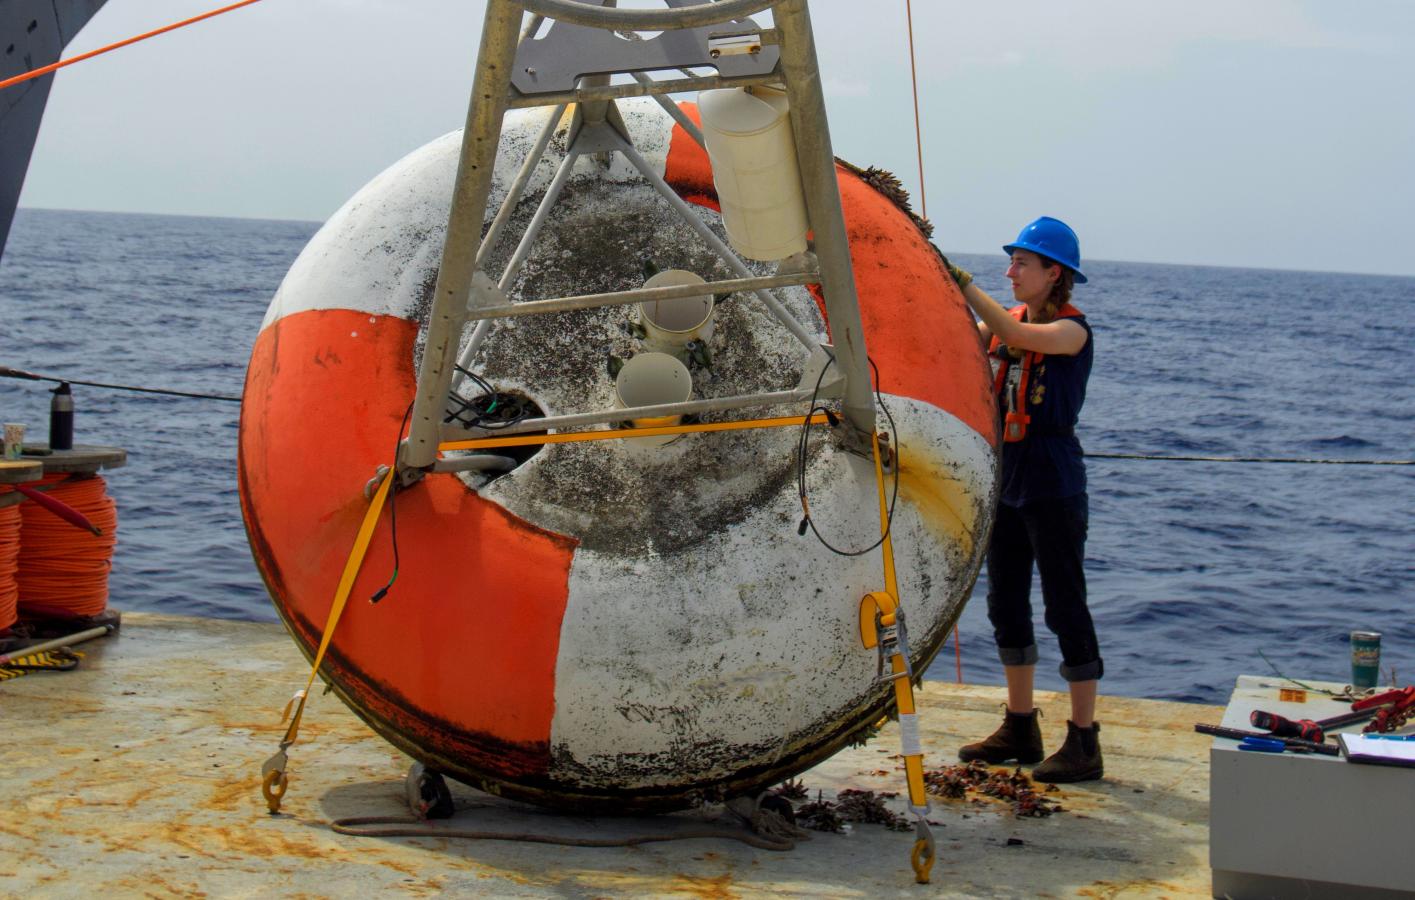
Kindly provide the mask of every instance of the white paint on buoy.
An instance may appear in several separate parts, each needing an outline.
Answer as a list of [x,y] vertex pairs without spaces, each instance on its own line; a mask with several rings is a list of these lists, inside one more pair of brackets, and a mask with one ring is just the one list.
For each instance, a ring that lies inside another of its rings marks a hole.
[[[584,784],[609,787],[629,776],[648,786],[724,777],[750,757],[760,765],[784,758],[891,690],[876,680],[877,654],[861,645],[857,620],[859,597],[884,585],[880,550],[853,559],[833,554],[811,535],[797,535],[800,507],[793,480],[732,527],[716,529],[689,552],[632,556],[582,549],[575,556],[556,672],[557,702],[552,728],[552,760],[558,774]],[[993,449],[980,435],[959,421],[907,398],[886,397],[899,430],[906,485],[918,475],[946,470],[955,481],[956,506],[946,513],[902,483],[892,528],[902,600],[915,649],[940,641],[952,606],[969,590],[983,542],[976,529],[988,516]],[[874,461],[829,447],[813,460],[808,470],[812,516],[824,536],[843,549],[867,547],[880,537]],[[685,489],[703,493],[708,507],[732,503],[733,486],[701,481]],[[534,510],[507,497],[509,508],[534,517]]]

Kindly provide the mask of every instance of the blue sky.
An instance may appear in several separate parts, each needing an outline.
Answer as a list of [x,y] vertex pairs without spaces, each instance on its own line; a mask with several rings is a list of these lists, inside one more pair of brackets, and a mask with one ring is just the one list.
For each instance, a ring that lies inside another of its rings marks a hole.
[[[1064,217],[1079,231],[1088,258],[1415,275],[1415,251],[1389,242],[1415,214],[1415,105],[1408,92],[1415,79],[1415,5],[1405,0],[1370,0],[1357,4],[1270,0],[1164,2],[1019,0],[1007,3],[913,0],[928,208],[945,251],[992,251],[1038,213]],[[21,203],[25,206],[322,220],[376,173],[415,147],[462,124],[483,8],[476,0],[265,0],[247,8],[67,69],[58,76]],[[812,0],[836,153],[855,163],[892,169],[912,191],[918,189],[903,0]],[[70,47],[68,56],[215,7],[218,0],[112,0]]]

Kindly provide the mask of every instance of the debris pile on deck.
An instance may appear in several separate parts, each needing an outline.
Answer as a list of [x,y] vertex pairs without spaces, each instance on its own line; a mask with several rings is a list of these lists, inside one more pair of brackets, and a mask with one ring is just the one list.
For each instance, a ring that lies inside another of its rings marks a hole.
[[[947,800],[967,800],[974,804],[983,804],[989,798],[1009,804],[1012,813],[1020,818],[1046,817],[1066,809],[1054,798],[1045,795],[1060,792],[1054,784],[1040,789],[1025,772],[1018,768],[1012,770],[991,768],[982,761],[969,762],[925,771],[924,778],[928,794]],[[906,817],[890,809],[886,802],[899,797],[899,793],[851,789],[840,790],[834,801],[825,799],[823,791],[816,791],[816,800],[810,800],[810,791],[801,780],[788,780],[771,791],[778,804],[790,803],[794,813],[794,822],[799,827],[817,831],[843,833],[848,823],[880,824],[893,831],[908,831],[914,826]]]
[[[974,761],[966,764],[946,766],[940,769],[926,771],[924,775],[927,790],[930,794],[947,799],[964,799],[969,791],[1012,804],[1012,812],[1019,817],[1044,817],[1066,810],[1057,801],[1043,795],[1059,791],[1054,784],[1039,791],[1030,777],[1019,768],[1009,772],[1004,769],[990,769],[985,763]],[[979,803],[984,802],[975,796],[972,802]]]

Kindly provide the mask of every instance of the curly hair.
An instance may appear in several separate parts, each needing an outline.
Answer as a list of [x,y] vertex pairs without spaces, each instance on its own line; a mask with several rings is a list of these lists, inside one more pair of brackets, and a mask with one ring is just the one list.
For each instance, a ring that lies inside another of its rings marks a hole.
[[1047,257],[1039,256],[1044,266],[1050,267],[1054,266],[1060,268],[1059,277],[1053,285],[1050,294],[1039,315],[1035,321],[1039,324],[1054,321],[1059,313],[1060,308],[1069,302],[1074,284],[1075,275],[1074,271],[1058,262]]

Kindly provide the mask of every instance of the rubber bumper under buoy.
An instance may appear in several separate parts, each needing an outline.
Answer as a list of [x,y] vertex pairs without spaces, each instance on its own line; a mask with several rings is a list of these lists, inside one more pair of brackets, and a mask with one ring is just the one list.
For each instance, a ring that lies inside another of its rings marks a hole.
[[[842,558],[798,531],[796,428],[693,434],[646,453],[616,441],[547,445],[505,475],[432,475],[395,496],[399,579],[381,603],[365,602],[394,571],[390,515],[382,518],[321,672],[344,701],[385,738],[423,763],[487,790],[556,807],[617,812],[678,808],[760,789],[803,770],[841,747],[885,712],[892,698],[858,636],[858,600],[882,584],[880,553]],[[285,276],[256,339],[245,386],[238,455],[241,503],[254,555],[275,605],[302,651],[311,658],[367,503],[362,488],[391,458],[415,388],[422,322],[435,281],[461,138],[454,132],[416,151],[370,182],[321,229]],[[976,579],[995,501],[997,436],[988,369],[971,317],[933,250],[907,215],[853,172],[838,172],[869,353],[879,368],[903,461],[892,535],[917,672],[940,648]],[[621,156],[605,166],[583,157],[510,294],[515,301],[638,287],[646,260],[718,280],[732,275]],[[633,309],[616,308],[502,320],[493,325],[473,366],[500,390],[523,393],[549,415],[612,408],[614,385],[604,368],[607,353],[629,358],[645,349],[625,328]],[[807,354],[753,295],[741,293],[718,305],[711,342],[712,370],[694,373],[697,397],[774,390],[797,384]],[[822,427],[812,438],[806,470],[813,521],[839,547],[865,547],[880,536],[873,460],[843,451]],[[619,104],[636,146],[705,222],[720,230],[707,155],[650,100]],[[510,113],[488,211],[493,216],[548,111]],[[564,121],[513,216],[523,229],[561,159]],[[828,341],[823,308],[806,288],[775,291],[804,326]],[[515,227],[487,263],[497,277],[520,236]],[[805,415],[805,408],[781,407],[731,415]]]

